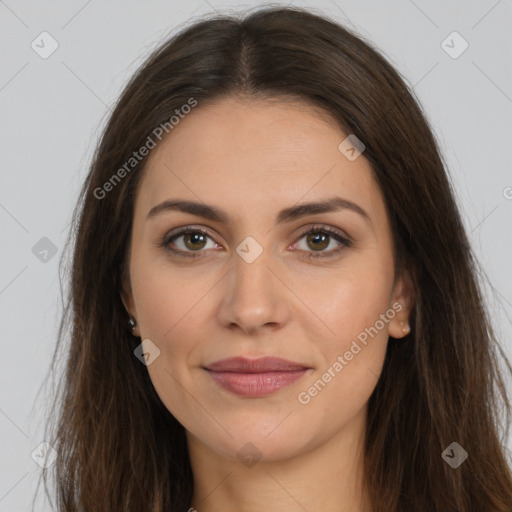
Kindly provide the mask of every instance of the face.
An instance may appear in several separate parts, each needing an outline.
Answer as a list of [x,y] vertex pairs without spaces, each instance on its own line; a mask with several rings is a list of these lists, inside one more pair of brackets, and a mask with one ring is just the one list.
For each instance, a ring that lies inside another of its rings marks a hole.
[[[146,369],[161,400],[186,429],[189,440],[200,444],[223,458],[234,459],[251,442],[265,461],[284,460],[325,444],[364,415],[367,403],[381,372],[389,336],[403,338],[410,308],[410,282],[406,276],[394,276],[393,238],[382,195],[363,152],[357,159],[342,143],[347,137],[328,116],[303,103],[279,102],[230,98],[194,109],[151,154],[136,196],[129,264],[130,283],[125,283],[123,299],[137,324],[134,334],[140,336],[151,355]],[[196,202],[204,208],[191,210],[161,205],[167,201]],[[328,202],[325,208],[297,209],[307,204]],[[280,358],[287,361],[264,360],[254,361],[264,357]],[[218,363],[231,357],[245,359]]]

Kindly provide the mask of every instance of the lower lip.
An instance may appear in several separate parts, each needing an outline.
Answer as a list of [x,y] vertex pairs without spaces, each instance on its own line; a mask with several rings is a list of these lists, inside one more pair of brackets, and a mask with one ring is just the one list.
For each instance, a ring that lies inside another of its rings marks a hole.
[[273,371],[262,373],[215,372],[207,370],[210,375],[220,386],[229,391],[238,395],[249,397],[258,397],[265,396],[291,385],[299,379],[306,373],[307,369],[303,369],[292,371]]

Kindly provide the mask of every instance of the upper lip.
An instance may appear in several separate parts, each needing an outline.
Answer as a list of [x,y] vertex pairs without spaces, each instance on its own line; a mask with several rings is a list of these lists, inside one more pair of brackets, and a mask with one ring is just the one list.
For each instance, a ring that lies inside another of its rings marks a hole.
[[223,359],[207,365],[205,368],[211,371],[218,372],[258,373],[277,371],[296,371],[310,368],[302,364],[290,361],[282,358],[274,357],[263,357],[254,359],[250,359],[243,357],[234,357],[232,358]]

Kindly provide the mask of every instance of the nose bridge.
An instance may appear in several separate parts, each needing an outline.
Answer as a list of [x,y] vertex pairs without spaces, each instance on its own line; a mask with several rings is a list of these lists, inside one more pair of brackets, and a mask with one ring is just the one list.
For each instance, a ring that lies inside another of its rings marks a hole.
[[271,281],[272,274],[269,269],[272,263],[272,258],[270,248],[264,248],[251,237],[247,237],[236,249],[237,256],[235,257],[233,262],[234,266],[232,274],[232,288],[229,293],[234,297],[245,300],[251,296],[257,297],[258,301],[270,300],[273,287]]
[[254,330],[266,324],[284,322],[286,309],[285,285],[274,275],[271,250],[262,246],[253,237],[247,237],[236,249],[237,254],[233,261],[233,267],[227,282],[227,287],[220,311],[221,322],[229,324],[235,323],[245,330]]

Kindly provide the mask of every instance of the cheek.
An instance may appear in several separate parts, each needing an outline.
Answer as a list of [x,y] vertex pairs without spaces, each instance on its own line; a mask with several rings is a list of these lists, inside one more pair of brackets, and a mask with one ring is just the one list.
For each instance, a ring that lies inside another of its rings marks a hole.
[[[356,255],[345,261],[343,267],[331,273],[317,273],[308,279],[294,279],[294,290],[304,301],[314,315],[298,315],[296,319],[302,319],[303,327],[325,335],[320,338],[326,340],[326,347],[342,348],[367,328],[371,327],[390,306],[389,302],[392,293],[393,281],[392,261],[382,257],[363,257]],[[387,324],[379,329],[387,332]],[[322,322],[313,321],[314,317]]]
[[216,283],[215,276],[201,278],[190,273],[184,273],[177,269],[170,270],[169,264],[156,263],[148,259],[146,265],[141,259],[137,263],[138,272],[132,273],[132,287],[142,339],[149,339],[160,349],[160,354],[148,368],[150,376],[160,396],[167,401],[182,396],[180,382],[186,389],[191,389],[189,374],[187,364],[199,364],[197,340],[205,340],[205,330],[204,326],[207,313],[205,309],[209,307],[208,295]]
[[190,319],[211,287],[208,283],[208,279],[199,279],[189,272],[181,272],[179,268],[172,269],[169,262],[155,262],[155,258],[147,257],[136,262],[133,267],[135,271],[132,276],[132,288],[136,303],[136,308],[143,337],[157,340],[168,345],[168,341],[175,337],[175,333],[190,325]]
[[328,407],[330,403],[344,403],[345,411],[350,417],[350,408],[354,414],[368,399],[376,384],[385,358],[388,339],[389,323],[395,316],[395,311],[389,304],[392,288],[392,272],[376,261],[372,266],[328,282],[321,291],[317,289],[310,297],[318,316],[329,329],[323,328],[321,332],[328,332],[326,336],[317,337],[316,347],[320,362],[315,373],[302,390],[306,395],[301,403],[316,401],[318,406]]

